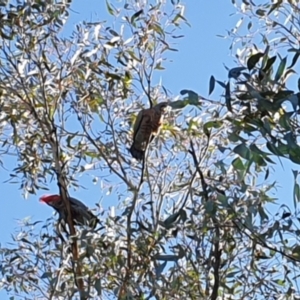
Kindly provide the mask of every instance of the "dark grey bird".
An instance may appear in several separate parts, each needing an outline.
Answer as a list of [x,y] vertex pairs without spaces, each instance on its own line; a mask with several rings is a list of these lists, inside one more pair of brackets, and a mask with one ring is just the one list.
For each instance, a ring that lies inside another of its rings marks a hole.
[[[69,197],[71,212],[74,224],[75,225],[79,225],[81,226],[86,225],[94,229],[97,225],[97,223],[101,224],[100,223],[99,219],[93,214],[87,206],[80,201],[72,197]],[[65,205],[59,194],[58,196],[56,193],[55,195],[45,195],[40,198],[40,202],[46,203],[48,205],[54,208],[58,212],[59,216],[59,222],[67,223],[67,213]]]

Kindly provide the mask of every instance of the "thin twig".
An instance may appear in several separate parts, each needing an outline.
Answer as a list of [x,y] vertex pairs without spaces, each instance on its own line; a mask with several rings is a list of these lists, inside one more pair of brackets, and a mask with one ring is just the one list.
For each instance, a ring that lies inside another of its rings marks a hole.
[[[216,300],[218,297],[218,292],[220,284],[220,277],[219,273],[221,262],[221,258],[222,250],[220,247],[220,239],[221,235],[220,230],[218,223],[218,221],[214,214],[213,216],[212,214],[212,219],[215,229],[215,234],[214,238],[213,247],[214,248],[212,254],[214,258],[213,262],[212,263],[214,278],[214,282],[213,289],[211,295],[211,300]],[[190,149],[189,152],[192,155],[195,166],[198,173],[199,174],[202,186],[205,202],[209,202],[208,186],[206,182],[202,171],[201,171],[192,140],[190,140],[191,151]]]

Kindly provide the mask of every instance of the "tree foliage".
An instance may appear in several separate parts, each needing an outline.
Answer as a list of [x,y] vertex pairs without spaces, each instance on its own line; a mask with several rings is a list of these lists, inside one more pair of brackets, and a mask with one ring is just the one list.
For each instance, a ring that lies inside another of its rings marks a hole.
[[[60,239],[52,218],[41,224],[26,220],[14,236],[12,246],[0,248],[2,277],[0,285],[13,298],[42,299],[272,299],[284,295],[296,297],[299,292],[297,266],[299,262],[299,218],[297,211],[300,194],[298,171],[294,170],[294,208],[282,204],[276,214],[267,211],[271,204],[279,202],[274,195],[278,183],[271,178],[272,171],[288,160],[300,165],[298,138],[299,82],[295,68],[299,57],[298,32],[298,4],[294,1],[278,1],[274,3],[256,4],[252,1],[233,1],[240,18],[235,28],[228,32],[237,67],[228,70],[228,79],[216,79],[213,74],[209,81],[209,97],[215,97],[219,87],[222,92],[220,99],[208,99],[182,87],[181,96],[175,96],[158,79],[170,52],[176,50],[175,44],[181,36],[180,27],[189,25],[183,13],[185,8],[177,1],[105,1],[111,22],[82,22],[68,38],[61,33],[73,3],[53,1],[19,1],[15,4],[3,4],[0,28],[0,98],[1,160],[12,154],[17,156],[18,166],[10,171],[11,182],[20,186],[25,196],[46,188],[54,177],[66,205],[68,192],[72,187],[81,188],[80,176],[93,171],[95,182],[102,187],[103,199],[109,192],[119,203],[116,212],[102,212],[100,218],[105,227],[97,231],[70,226],[71,236]],[[128,149],[132,140],[132,125],[139,110],[164,101],[168,101],[170,108],[160,134],[149,146],[144,166],[129,156]]]

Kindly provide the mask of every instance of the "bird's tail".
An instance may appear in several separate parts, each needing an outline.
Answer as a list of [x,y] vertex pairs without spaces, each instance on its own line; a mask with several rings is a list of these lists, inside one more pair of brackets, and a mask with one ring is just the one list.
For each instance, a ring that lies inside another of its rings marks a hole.
[[137,149],[138,148],[135,148],[134,144],[133,144],[130,149],[128,149],[133,157],[137,159],[138,160],[142,160],[144,157],[145,151]]

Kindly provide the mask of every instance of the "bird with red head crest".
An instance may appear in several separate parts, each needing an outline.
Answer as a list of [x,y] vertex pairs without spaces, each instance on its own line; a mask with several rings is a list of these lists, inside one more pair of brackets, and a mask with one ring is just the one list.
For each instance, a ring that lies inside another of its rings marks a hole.
[[[97,223],[100,223],[99,219],[93,214],[87,206],[80,201],[72,197],[69,197],[71,212],[74,224],[77,225],[82,226],[86,225],[94,229],[97,225]],[[67,223],[67,211],[64,203],[60,195],[55,194],[53,195],[45,195],[40,198],[40,202],[46,203],[48,205],[54,208],[58,212],[59,216],[59,222]]]

